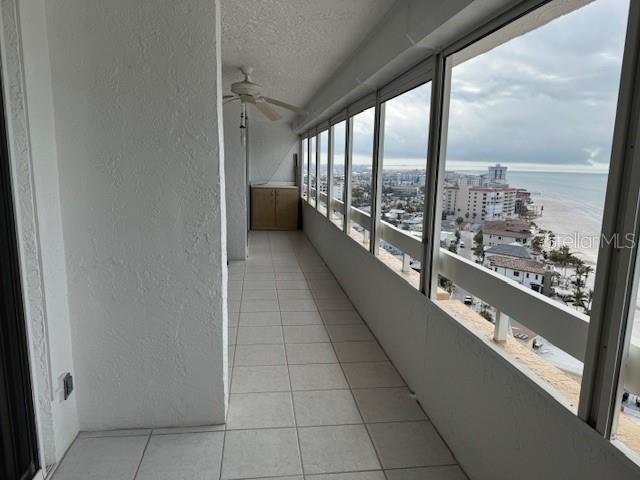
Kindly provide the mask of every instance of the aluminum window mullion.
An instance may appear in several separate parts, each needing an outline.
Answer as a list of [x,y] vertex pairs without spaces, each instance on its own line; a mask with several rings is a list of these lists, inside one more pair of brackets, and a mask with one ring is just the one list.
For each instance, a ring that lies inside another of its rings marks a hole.
[[311,172],[310,168],[311,152],[311,147],[310,149],[311,141],[311,137],[307,135],[307,203],[310,204],[311,188]]
[[315,136],[315,203],[314,207],[318,210],[319,206],[318,202],[320,197],[319,194],[319,174],[320,168],[319,170],[320,162],[320,132],[317,132]]
[[440,243],[441,186],[445,168],[451,75],[451,69],[450,60],[445,59],[443,55],[437,54],[434,58],[434,76],[432,82],[427,165],[427,180],[425,184],[425,195],[423,219],[423,254],[421,270],[421,290],[429,299],[434,299],[437,288],[437,261],[439,253]]
[[370,244],[369,248],[370,252],[377,256],[380,237],[380,225],[382,178],[382,158],[383,142],[382,125],[384,124],[385,112],[385,104],[377,101],[375,106],[374,125],[372,176],[371,186],[372,190],[372,206],[370,212]]
[[353,117],[347,117],[345,127],[345,169],[344,192],[344,196],[343,231],[348,237],[350,233],[351,207],[351,193],[352,195],[351,185],[352,142]]
[[332,192],[333,170],[333,126],[330,126],[328,130],[328,148],[327,155],[328,153],[327,170],[327,194],[326,209],[327,218],[331,221],[332,203]]
[[640,231],[640,153],[636,147],[640,142],[640,96],[635,88],[640,80],[640,2],[631,2],[622,68],[612,150],[610,170],[605,201],[602,232],[603,238],[613,238],[623,243],[631,233],[635,242],[631,248],[602,242],[599,251],[590,330],[588,336],[578,415],[607,438],[611,437],[619,399],[619,385],[623,355],[628,344],[629,315],[634,303],[637,287],[638,235]]
[[346,120],[347,118],[347,111],[348,110],[344,109],[329,119],[329,123],[332,127],[336,124]]
[[296,177],[296,182],[299,187],[298,197],[302,198],[303,191],[304,173],[304,159],[302,154],[303,144],[303,137],[299,135],[298,140],[298,169]]
[[377,94],[374,90],[372,92],[359,99],[352,103],[347,107],[347,111],[348,115],[352,117],[376,105],[377,98]]
[[393,98],[409,91],[431,80],[433,75],[433,66],[432,57],[429,57],[404,72],[379,89],[378,101],[385,102]]

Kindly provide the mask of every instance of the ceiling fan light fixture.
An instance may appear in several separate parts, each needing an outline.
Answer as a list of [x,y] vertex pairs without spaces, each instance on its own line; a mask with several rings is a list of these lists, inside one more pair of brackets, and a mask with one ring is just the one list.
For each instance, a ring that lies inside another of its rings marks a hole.
[[[231,84],[231,91],[234,95],[224,95],[224,104],[236,100],[240,100],[243,110],[246,119],[246,104],[253,104],[261,114],[271,121],[277,121],[283,117],[271,105],[297,113],[302,113],[304,109],[276,99],[261,96],[261,86],[251,80],[250,76],[253,71],[251,67],[241,67],[240,69],[245,78],[242,81]],[[243,121],[241,118],[241,128],[247,128],[242,126]]]

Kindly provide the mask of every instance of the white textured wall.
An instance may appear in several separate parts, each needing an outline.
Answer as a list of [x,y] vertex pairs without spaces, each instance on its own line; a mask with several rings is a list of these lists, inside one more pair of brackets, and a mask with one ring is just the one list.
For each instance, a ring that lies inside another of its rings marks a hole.
[[280,122],[272,122],[259,118],[260,113],[250,109],[250,183],[264,183],[269,181],[280,182],[293,182],[295,178],[294,173],[293,154],[297,152],[297,136],[292,130],[288,123]]
[[409,385],[417,394],[431,420],[452,449],[471,480],[524,480],[559,479],[600,480],[604,479],[627,480],[638,479],[640,468],[553,398],[477,336],[429,302],[402,279],[305,204],[303,212],[304,230]]
[[75,374],[73,365],[64,243],[60,206],[60,193],[59,189],[50,63],[47,37],[45,0],[21,0],[19,4],[20,10],[21,34],[25,73],[26,102],[29,125],[30,143],[34,182],[34,196],[38,221],[38,229],[46,318],[46,329],[49,357],[50,391],[43,393],[47,401],[51,402],[51,419],[53,434],[53,444],[44,438],[47,462],[52,463],[61,459],[78,432],[78,419],[75,393],[64,401],[61,378],[67,372]]
[[[247,252],[247,199],[245,151],[240,142],[240,109],[238,101],[224,105],[226,199],[227,203],[227,252],[229,260],[245,260]],[[297,136],[291,129],[290,125],[283,121],[271,122],[257,118],[261,114],[249,106],[250,119],[248,125],[249,159],[249,183],[284,182],[295,182],[293,155],[297,150]]]
[[81,0],[57,0],[47,4],[62,206],[80,429],[212,424],[223,422],[225,409],[226,356],[226,244],[218,1],[212,0],[112,0],[105,2]]
[[245,260],[247,255],[247,206],[246,155],[245,150],[240,141],[239,127],[240,123],[240,109],[238,101],[224,105],[224,134],[225,156],[225,178],[227,213],[227,255],[229,260]]

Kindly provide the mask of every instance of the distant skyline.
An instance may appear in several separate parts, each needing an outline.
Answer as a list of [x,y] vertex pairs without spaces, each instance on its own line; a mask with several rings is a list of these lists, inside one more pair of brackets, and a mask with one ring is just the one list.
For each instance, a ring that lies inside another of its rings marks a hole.
[[[452,81],[446,170],[483,171],[488,165],[499,163],[507,165],[511,171],[542,171],[588,173],[607,173],[608,169],[617,100],[621,63],[629,4],[628,0],[598,0],[454,67]],[[423,87],[390,101],[388,121],[385,127],[384,166],[396,165],[400,168],[417,168],[425,162],[428,103],[431,89]],[[354,130],[353,146],[354,164],[370,164],[373,132],[373,108],[359,115]]]

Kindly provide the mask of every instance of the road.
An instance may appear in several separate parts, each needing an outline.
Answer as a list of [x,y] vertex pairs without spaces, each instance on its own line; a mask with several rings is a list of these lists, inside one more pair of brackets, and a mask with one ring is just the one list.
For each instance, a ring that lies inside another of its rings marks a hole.
[[[461,242],[464,242],[465,246],[464,248],[458,248],[458,255],[468,260],[475,262],[475,257],[473,253],[473,248],[474,244],[473,239],[475,232],[461,230]],[[481,301],[459,286],[456,286],[451,298],[456,300],[463,301],[466,296],[473,296],[473,306],[468,306],[476,311],[480,311]]]

